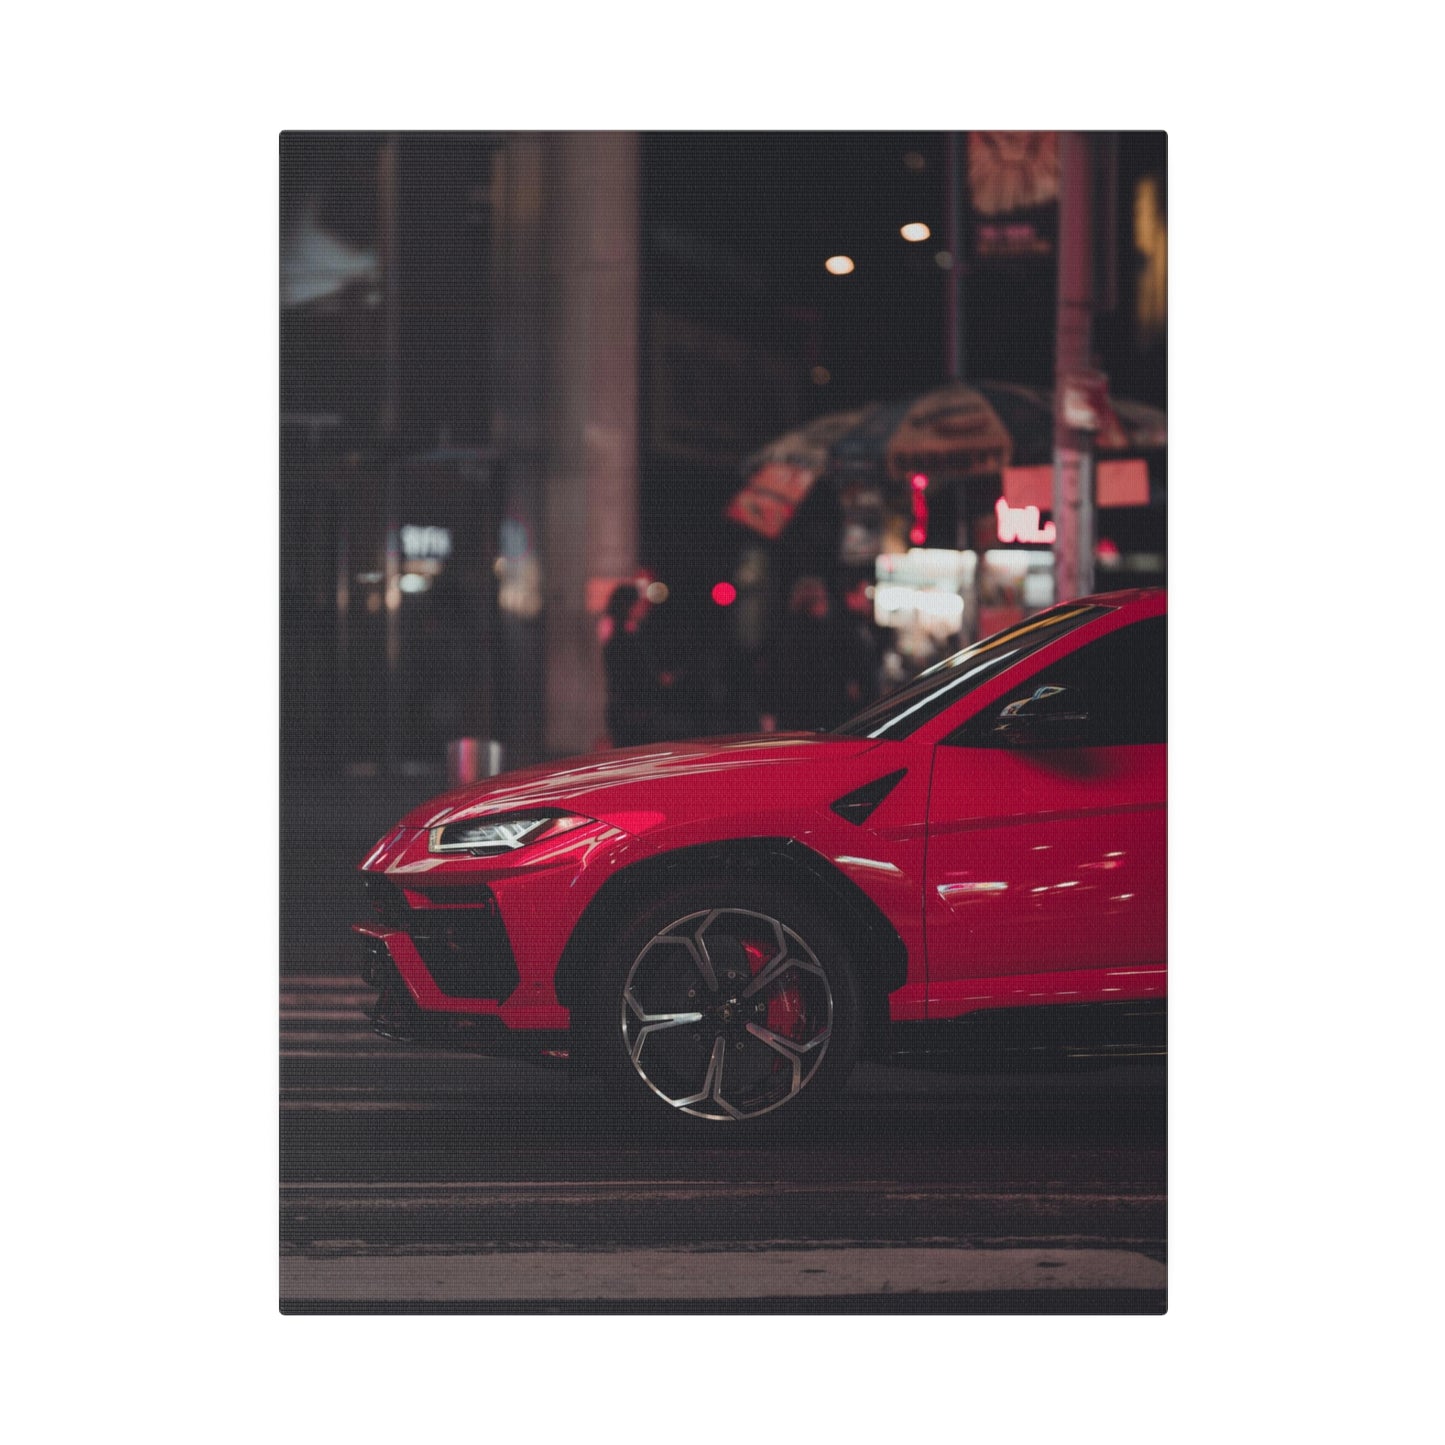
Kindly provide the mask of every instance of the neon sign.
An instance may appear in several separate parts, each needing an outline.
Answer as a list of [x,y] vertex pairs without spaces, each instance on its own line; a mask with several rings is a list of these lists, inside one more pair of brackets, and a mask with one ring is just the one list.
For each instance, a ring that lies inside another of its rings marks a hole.
[[995,503],[998,537],[999,543],[1025,543],[1052,544],[1056,539],[1056,526],[1052,520],[1041,523],[1041,514],[1038,507],[1031,505],[1018,508],[1010,507],[1001,496]]
[[910,477],[912,504],[912,524],[909,534],[909,542],[916,547],[922,547],[927,540],[928,522],[928,508],[925,494],[928,483],[927,475],[917,472]]
[[408,559],[432,558],[444,559],[450,556],[452,551],[452,536],[449,529],[438,526],[421,526],[408,524],[400,527],[400,538],[403,554]]

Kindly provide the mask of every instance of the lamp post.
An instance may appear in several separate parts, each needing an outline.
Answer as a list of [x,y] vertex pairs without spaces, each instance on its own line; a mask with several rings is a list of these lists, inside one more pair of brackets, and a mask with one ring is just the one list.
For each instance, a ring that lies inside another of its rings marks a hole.
[[1093,144],[1090,135],[1066,131],[1059,136],[1060,173],[1058,277],[1055,365],[1053,516],[1057,532],[1054,550],[1055,602],[1064,602],[1093,590],[1094,490],[1091,404],[1097,395],[1098,378],[1090,372],[1092,311],[1094,306],[1092,210]]
[[401,703],[400,568],[398,533],[396,459],[399,442],[399,347],[400,319],[398,239],[398,175],[400,138],[393,133],[383,142],[378,159],[379,234],[383,282],[383,379],[379,424],[384,470],[384,531],[385,701],[384,772],[393,776],[399,765]]
[[962,187],[960,169],[962,162],[959,132],[949,131],[947,138],[946,156],[947,244],[950,261],[946,274],[947,371],[950,380],[962,380],[964,373],[964,335],[963,320],[961,191]]
[[[960,133],[952,131],[947,133],[945,190],[946,198],[946,244],[949,260],[946,276],[946,311],[947,367],[949,380],[963,380],[965,365],[964,324],[962,193],[962,169],[963,159]],[[979,590],[978,564],[976,562],[973,577],[962,589],[964,609],[960,632],[961,640],[965,645],[976,640]],[[960,552],[970,550],[971,542],[966,482],[960,480],[955,484],[956,542]]]

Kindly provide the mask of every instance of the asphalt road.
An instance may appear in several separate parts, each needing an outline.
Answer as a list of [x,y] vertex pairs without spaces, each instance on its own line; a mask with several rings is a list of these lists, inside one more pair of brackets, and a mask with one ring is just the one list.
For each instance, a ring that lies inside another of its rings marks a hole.
[[967,1312],[1158,1313],[1166,1308],[1165,1073],[1141,1063],[1092,1073],[980,1076],[861,1066],[834,1112],[812,1129],[781,1128],[760,1142],[719,1127],[716,1140],[677,1142],[598,1109],[586,1082],[546,1067],[405,1047],[373,1036],[361,1011],[370,994],[346,977],[314,975],[283,979],[281,1041],[281,1309],[287,1313]]

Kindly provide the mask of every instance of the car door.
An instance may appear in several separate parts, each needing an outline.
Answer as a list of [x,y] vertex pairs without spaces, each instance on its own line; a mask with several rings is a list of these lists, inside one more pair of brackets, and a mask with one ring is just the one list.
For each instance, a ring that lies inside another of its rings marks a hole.
[[978,713],[935,747],[930,793],[924,904],[930,1017],[946,1017],[988,1003],[1145,996],[1162,992],[1165,945],[1166,822],[1166,618],[1161,615],[1126,624],[1049,662]]

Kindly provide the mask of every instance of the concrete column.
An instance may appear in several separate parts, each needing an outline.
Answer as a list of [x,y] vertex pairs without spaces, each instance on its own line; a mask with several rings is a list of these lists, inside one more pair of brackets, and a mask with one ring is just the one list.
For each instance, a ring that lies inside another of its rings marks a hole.
[[[493,161],[486,391],[491,405],[489,439],[497,458],[495,507],[510,547],[520,553],[512,560],[520,577],[528,580],[543,551],[542,490],[548,435],[543,408],[550,393],[547,319],[549,282],[545,259],[550,228],[547,210],[547,138],[533,134],[512,134],[501,140]],[[540,604],[513,595],[500,610],[493,674],[496,684],[494,718],[511,767],[535,763],[544,755],[542,732],[544,653]],[[491,539],[501,549],[503,537]]]
[[1093,304],[1093,231],[1092,227],[1093,139],[1086,133],[1062,132],[1059,137],[1061,159],[1055,377],[1055,424],[1053,493],[1055,601],[1064,602],[1092,592],[1094,534],[1092,460],[1090,435],[1068,424],[1063,407],[1066,378],[1083,374],[1090,366]]
[[510,763],[522,764],[588,750],[605,730],[605,693],[595,619],[586,610],[588,579],[632,575],[638,563],[639,141],[632,133],[518,133],[506,136],[498,149],[493,178],[493,244],[488,392],[493,400],[491,443],[497,455],[505,526],[540,566],[541,606],[538,612],[503,610],[499,688]]
[[631,575],[638,562],[639,141],[630,133],[580,133],[551,136],[548,143],[548,209],[553,220],[547,242],[550,305],[547,372],[550,380],[543,451],[544,747],[552,757],[588,750],[604,730],[605,693],[595,619],[586,609],[587,579]]

